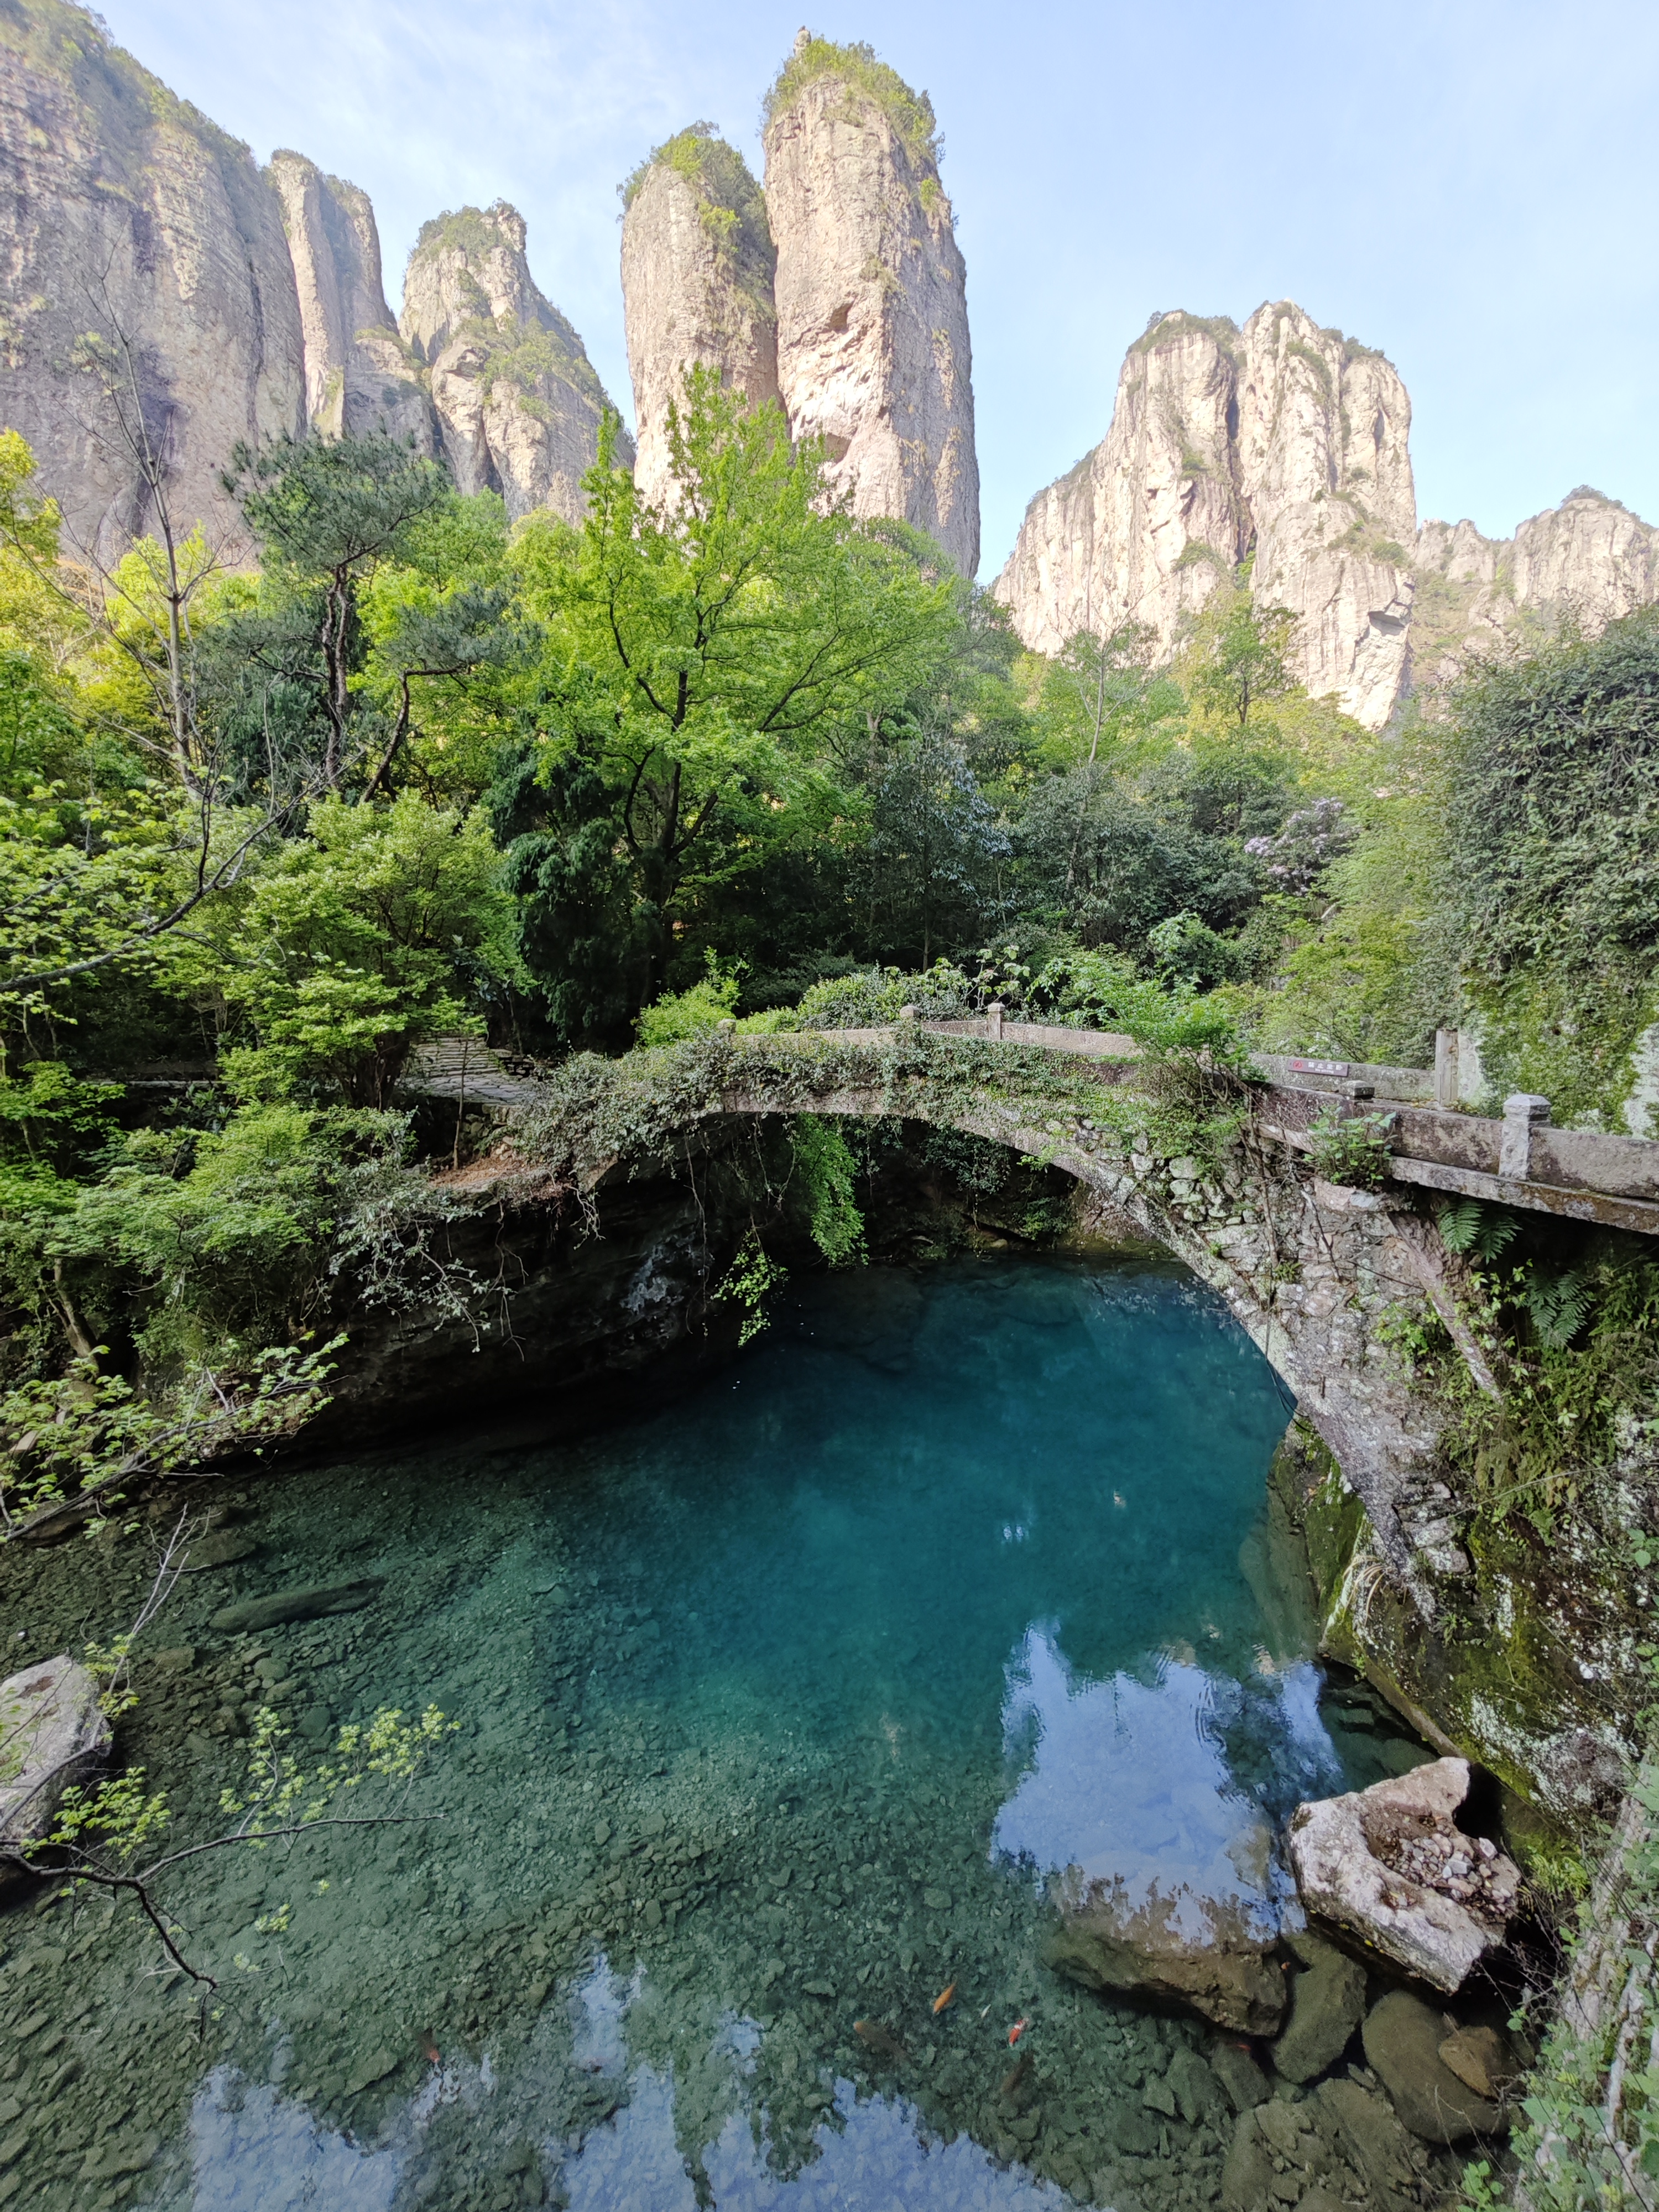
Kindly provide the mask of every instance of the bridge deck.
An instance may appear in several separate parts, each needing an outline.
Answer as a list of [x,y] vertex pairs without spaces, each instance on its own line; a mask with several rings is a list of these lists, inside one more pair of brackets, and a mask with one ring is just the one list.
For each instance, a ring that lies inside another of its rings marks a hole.
[[[1523,1094],[1507,1101],[1503,1120],[1417,1101],[1432,1098],[1431,1071],[1349,1069],[1341,1063],[1263,1059],[1258,1097],[1261,1133],[1299,1152],[1310,1149],[1310,1127],[1320,1116],[1384,1109],[1390,1114],[1391,1178],[1400,1182],[1659,1237],[1659,1141],[1607,1133],[1557,1129],[1548,1123],[1547,1102]],[[1127,1035],[1006,1022],[994,1007],[988,1018],[831,1031],[782,1032],[732,1040],[744,1051],[795,1051],[817,1044],[890,1044],[909,1030],[1052,1051],[1088,1062],[1101,1082],[1132,1082],[1139,1048]],[[476,1039],[434,1039],[413,1064],[405,1086],[426,1095],[506,1108],[531,1106],[546,1095],[546,1073],[527,1061],[507,1061]],[[1372,1074],[1398,1079],[1377,1098]]]

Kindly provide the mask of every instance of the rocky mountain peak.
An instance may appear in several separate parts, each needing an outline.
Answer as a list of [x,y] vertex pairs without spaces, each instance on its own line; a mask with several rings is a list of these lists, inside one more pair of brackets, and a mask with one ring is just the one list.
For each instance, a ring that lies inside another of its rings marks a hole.
[[[460,490],[497,489],[514,519],[544,506],[574,521],[586,507],[580,480],[597,456],[599,426],[611,404],[575,330],[534,283],[526,256],[526,226],[518,210],[501,201],[487,210],[467,207],[440,216],[422,227],[407,268],[400,331],[413,356],[426,363],[444,452]],[[617,437],[618,459],[630,465],[633,448],[624,432]]]
[[665,428],[669,402],[680,398],[686,371],[696,365],[714,368],[726,384],[757,405],[778,399],[775,283],[775,257],[763,195],[739,155],[716,135],[713,125],[697,122],[657,148],[624,185],[622,266],[627,339],[639,434],[635,479],[648,502],[662,505],[672,494]]
[[1155,315],[1123,362],[1111,426],[1102,445],[1032,502],[996,588],[1028,646],[1054,653],[1081,629],[1106,635],[1127,623],[1146,624],[1164,654],[1172,651],[1185,622],[1253,549],[1256,596],[1297,615],[1297,675],[1314,693],[1335,692],[1346,710],[1371,727],[1386,720],[1405,683],[1414,506],[1408,450],[1409,404],[1397,374],[1381,355],[1316,324],[1292,302],[1264,305],[1241,329],[1230,319],[1172,311]]
[[1512,539],[1488,538],[1467,518],[1452,526],[1433,520],[1425,522],[1415,540],[1418,600],[1413,647],[1414,678],[1430,687],[1454,678],[1468,661],[1548,631],[1567,619],[1589,633],[1659,599],[1659,531],[1599,490],[1580,485],[1560,503],[1520,523]]
[[842,46],[809,34],[799,40],[765,101],[766,202],[777,251],[778,385],[794,435],[823,440],[831,484],[858,514],[900,517],[928,530],[964,574],[976,569],[979,547],[978,487],[964,269],[938,167],[939,146],[933,106],[863,46]]
[[1409,454],[1410,404],[1403,383],[1384,356],[1337,331],[1320,327],[1291,301],[1260,307],[1240,333],[1237,449],[1240,488],[1256,536],[1253,586],[1261,603],[1289,607],[1297,617],[1297,677],[1315,696],[1334,693],[1346,711],[1369,728],[1382,727],[1403,693],[1409,667],[1407,633],[1412,605],[1411,551],[1416,532],[1415,495]]
[[471,206],[444,213],[423,224],[407,266],[399,326],[405,342],[422,358],[432,362],[467,322],[496,324],[506,320],[536,321],[538,305],[547,307],[531,275],[526,252],[526,224],[519,211],[503,200],[483,210]]

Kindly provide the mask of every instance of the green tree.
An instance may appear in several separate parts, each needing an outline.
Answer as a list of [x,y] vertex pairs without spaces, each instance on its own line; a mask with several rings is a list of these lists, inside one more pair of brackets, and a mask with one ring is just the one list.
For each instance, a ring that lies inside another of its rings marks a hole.
[[1248,586],[1218,593],[1199,618],[1184,659],[1184,673],[1194,703],[1243,733],[1249,728],[1253,714],[1264,703],[1284,698],[1297,687],[1287,662],[1297,626],[1294,612],[1281,607],[1260,608]]
[[702,888],[748,873],[822,817],[829,736],[902,698],[937,663],[953,625],[952,581],[919,556],[915,539],[891,527],[865,526],[824,506],[818,450],[793,447],[776,408],[750,410],[700,370],[689,379],[686,410],[671,410],[669,447],[683,495],[672,518],[645,509],[606,433],[599,462],[585,480],[590,510],[580,531],[533,517],[519,544],[528,608],[548,629],[541,772],[582,754],[612,790],[644,957],[630,994],[636,1004],[655,994],[673,943]]
[[240,442],[222,479],[260,544],[269,576],[276,586],[261,617],[241,624],[236,643],[270,678],[307,696],[323,725],[320,777],[329,789],[337,788],[353,760],[352,724],[362,705],[351,685],[365,656],[359,599],[365,582],[380,564],[406,560],[420,526],[453,497],[443,466],[383,432],[369,437],[298,441],[285,437],[257,449]]
[[1594,641],[1571,635],[1528,658],[1476,671],[1454,696],[1445,800],[1446,854],[1442,896],[1454,916],[1466,981],[1486,1021],[1483,1056],[1497,1082],[1550,1095],[1559,1118],[1592,1112],[1617,1124],[1632,1079],[1632,1047],[1656,1015],[1653,961],[1659,946],[1659,619],[1650,609],[1612,624]]
[[501,991],[512,969],[509,907],[500,884],[500,859],[483,817],[432,807],[407,791],[384,811],[327,799],[313,810],[307,838],[288,845],[254,884],[235,923],[239,955],[221,969],[222,988],[248,1018],[257,1045],[228,1055],[227,1070],[244,1088],[311,1086],[353,1105],[384,1106],[416,1042],[466,1021],[470,998]]

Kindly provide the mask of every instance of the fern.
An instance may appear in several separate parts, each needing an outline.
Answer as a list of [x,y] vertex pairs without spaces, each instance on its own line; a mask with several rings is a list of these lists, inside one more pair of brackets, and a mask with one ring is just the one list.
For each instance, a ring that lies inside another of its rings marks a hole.
[[1523,1297],[1531,1322],[1540,1341],[1552,1350],[1566,1351],[1584,1326],[1595,1303],[1596,1286],[1591,1269],[1580,1266],[1555,1275],[1532,1271],[1524,1285]]
[[1517,1232],[1518,1224],[1513,1213],[1471,1198],[1446,1203],[1438,1211],[1437,1222],[1443,1243],[1449,1253],[1468,1253],[1486,1261],[1496,1259],[1507,1249]]

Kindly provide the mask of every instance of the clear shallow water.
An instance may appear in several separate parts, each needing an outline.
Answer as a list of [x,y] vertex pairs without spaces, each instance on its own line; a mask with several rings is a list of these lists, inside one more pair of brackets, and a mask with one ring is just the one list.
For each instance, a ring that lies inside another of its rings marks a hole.
[[[1287,1892],[1261,1831],[1306,1794],[1367,1781],[1408,1754],[1359,1698],[1322,1711],[1293,1571],[1267,1528],[1263,1479],[1289,1412],[1272,1373],[1220,1307],[1182,1272],[1134,1260],[870,1271],[803,1284],[738,1364],[672,1408],[573,1447],[367,1460],[248,1492],[245,1559],[191,1578],[158,1631],[137,1749],[188,1822],[205,1819],[256,1698],[283,1705],[305,1743],[382,1703],[441,1705],[464,1724],[419,1788],[433,1823],[216,1858],[180,1912],[224,1984],[224,2016],[196,2041],[190,2005],[125,1921],[57,1905],[5,1914],[3,2006],[47,2012],[0,2087],[25,2142],[0,2133],[0,2202],[177,2209],[571,2206],[845,2208],[1207,2203],[1231,2122],[1220,2097],[1158,2095],[1172,2062],[1206,2048],[1206,2030],[1100,2001],[1046,1969],[1044,1876],[1067,1867],[1239,1899],[1270,1934]],[[231,1638],[210,1623],[236,1596],[381,1576],[377,1602],[350,1615]],[[110,1607],[144,1565],[134,1539],[75,1602]]]

